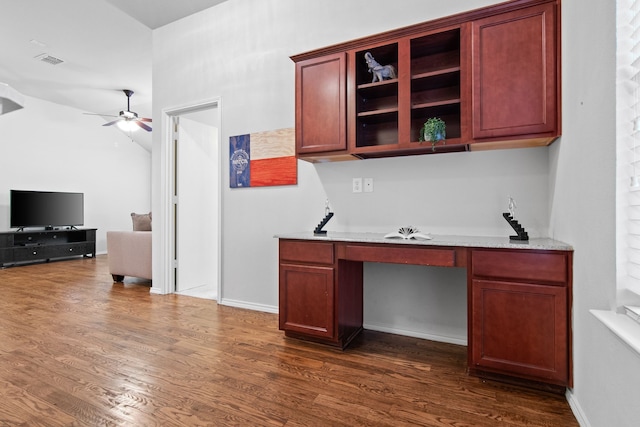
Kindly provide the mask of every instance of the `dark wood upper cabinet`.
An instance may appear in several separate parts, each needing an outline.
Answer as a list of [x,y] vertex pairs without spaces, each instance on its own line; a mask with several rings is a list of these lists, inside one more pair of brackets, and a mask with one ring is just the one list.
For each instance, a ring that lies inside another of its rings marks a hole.
[[[395,30],[293,56],[296,67],[296,134],[297,156],[303,160],[317,161],[383,157],[444,152],[548,145],[560,135],[559,0],[516,0]],[[429,117],[439,117],[446,122],[446,143],[434,147],[428,142],[419,142],[419,131]],[[394,66],[396,78],[374,82],[364,57],[369,51],[379,64]]]
[[337,53],[321,57],[306,60],[296,63],[296,141],[297,153],[302,154],[346,150],[346,53]]
[[539,138],[556,136],[558,119],[557,83],[555,3],[548,3],[478,20],[472,23],[473,51],[472,67],[473,71],[473,140],[524,135],[535,135]]

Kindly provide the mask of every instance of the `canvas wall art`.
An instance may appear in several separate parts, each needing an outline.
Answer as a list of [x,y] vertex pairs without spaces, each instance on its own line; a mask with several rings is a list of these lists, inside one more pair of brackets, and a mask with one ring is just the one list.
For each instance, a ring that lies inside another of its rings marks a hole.
[[297,184],[297,161],[295,155],[295,132],[294,128],[281,129],[234,136],[230,137],[230,188],[293,185]]

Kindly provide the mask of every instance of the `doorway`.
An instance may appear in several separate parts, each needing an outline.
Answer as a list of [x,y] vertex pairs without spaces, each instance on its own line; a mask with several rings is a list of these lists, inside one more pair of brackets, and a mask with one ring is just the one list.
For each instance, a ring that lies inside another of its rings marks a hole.
[[170,179],[168,189],[171,195],[167,200],[170,205],[168,210],[169,216],[167,241],[169,250],[165,252],[171,270],[166,278],[169,282],[168,291],[191,296],[216,300],[220,294],[220,249],[221,245],[220,218],[221,205],[220,188],[220,115],[219,100],[199,104],[180,108],[165,112],[170,123],[170,148],[167,152]]

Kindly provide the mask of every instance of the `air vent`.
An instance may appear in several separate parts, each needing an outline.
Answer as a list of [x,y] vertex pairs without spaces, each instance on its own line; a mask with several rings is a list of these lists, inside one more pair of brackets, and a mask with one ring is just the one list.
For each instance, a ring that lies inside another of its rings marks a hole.
[[63,60],[55,57],[45,53],[35,57],[35,59],[53,65],[57,65],[65,61]]

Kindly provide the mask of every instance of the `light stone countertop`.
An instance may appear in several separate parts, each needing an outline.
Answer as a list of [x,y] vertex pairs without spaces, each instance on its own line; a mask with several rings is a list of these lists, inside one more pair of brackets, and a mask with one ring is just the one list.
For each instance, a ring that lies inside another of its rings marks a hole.
[[548,238],[530,238],[527,242],[510,241],[509,237],[448,235],[427,234],[433,238],[431,240],[419,239],[383,238],[386,233],[354,232],[334,232],[330,231],[325,235],[317,236],[311,231],[308,232],[297,232],[277,234],[273,237],[281,239],[287,239],[321,241],[330,241],[362,243],[400,244],[430,246],[441,246],[487,248],[501,248],[531,250],[546,250],[573,251],[573,247],[569,244]]

